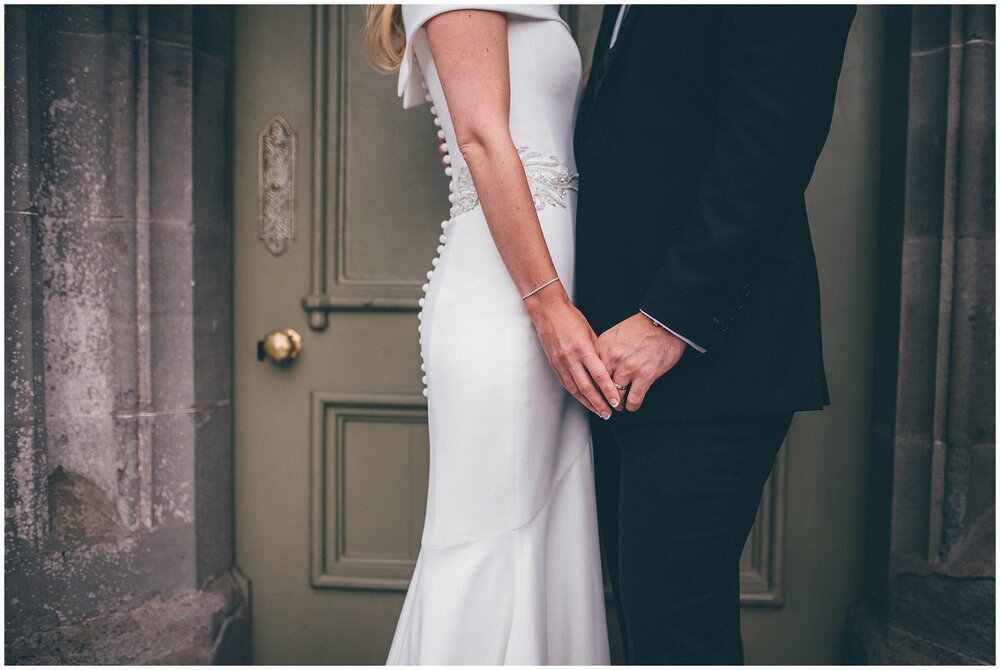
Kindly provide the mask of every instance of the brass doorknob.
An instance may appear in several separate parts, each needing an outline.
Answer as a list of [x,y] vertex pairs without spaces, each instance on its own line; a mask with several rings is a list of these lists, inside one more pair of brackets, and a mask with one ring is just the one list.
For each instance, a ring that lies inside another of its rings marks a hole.
[[288,364],[298,356],[302,348],[301,336],[294,330],[289,327],[268,332],[262,340],[258,341],[257,354],[258,360],[263,361],[265,357],[278,364]]

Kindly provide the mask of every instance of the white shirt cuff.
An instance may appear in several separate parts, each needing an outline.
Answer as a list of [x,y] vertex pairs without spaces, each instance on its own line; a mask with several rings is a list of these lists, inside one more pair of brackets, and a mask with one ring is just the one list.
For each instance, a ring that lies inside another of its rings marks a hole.
[[640,309],[640,312],[650,318],[655,325],[665,329],[689,345],[700,353],[706,353],[706,350],[663,324],[647,313]]

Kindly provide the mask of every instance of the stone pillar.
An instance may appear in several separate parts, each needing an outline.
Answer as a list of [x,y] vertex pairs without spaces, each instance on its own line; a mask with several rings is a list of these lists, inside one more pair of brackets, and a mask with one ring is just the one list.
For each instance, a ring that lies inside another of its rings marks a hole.
[[995,8],[991,6],[917,6],[890,9],[886,126],[883,149],[884,187],[880,249],[875,398],[869,505],[866,599],[852,609],[848,632],[851,660],[879,664],[995,663],[995,273]]
[[5,454],[6,660],[15,663],[105,663],[245,661],[248,633],[242,595],[233,575],[230,373],[231,321],[230,91],[233,20],[231,8],[167,6],[5,7],[6,234],[6,407]]

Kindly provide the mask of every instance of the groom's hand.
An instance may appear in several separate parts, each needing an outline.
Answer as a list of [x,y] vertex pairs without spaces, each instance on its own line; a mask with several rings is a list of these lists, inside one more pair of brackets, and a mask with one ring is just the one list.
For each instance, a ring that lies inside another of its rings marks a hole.
[[611,418],[611,409],[621,407],[621,395],[612,382],[611,376],[595,350],[596,335],[585,318],[572,303],[559,283],[527,298],[525,304],[550,365],[566,390],[584,406],[605,420]]
[[683,354],[687,344],[667,330],[656,325],[646,315],[639,313],[623,321],[601,334],[595,345],[598,354],[610,373],[614,383],[620,386],[631,385],[626,396],[625,409],[633,412],[639,409],[650,386],[677,363]]

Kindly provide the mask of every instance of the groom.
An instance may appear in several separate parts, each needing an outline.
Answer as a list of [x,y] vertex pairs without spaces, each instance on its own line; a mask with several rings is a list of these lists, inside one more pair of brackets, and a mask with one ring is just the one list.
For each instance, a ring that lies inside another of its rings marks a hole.
[[609,422],[593,421],[602,539],[621,613],[628,661],[634,664],[742,664],[739,598],[739,559],[758,508],[763,487],[795,411],[820,409],[829,403],[823,366],[818,279],[803,195],[828,133],[847,35],[856,10],[852,6],[611,6],[605,8],[590,75],[575,126],[575,155],[580,174],[577,229],[576,302],[600,337],[595,346],[616,384],[627,389],[626,402]]

